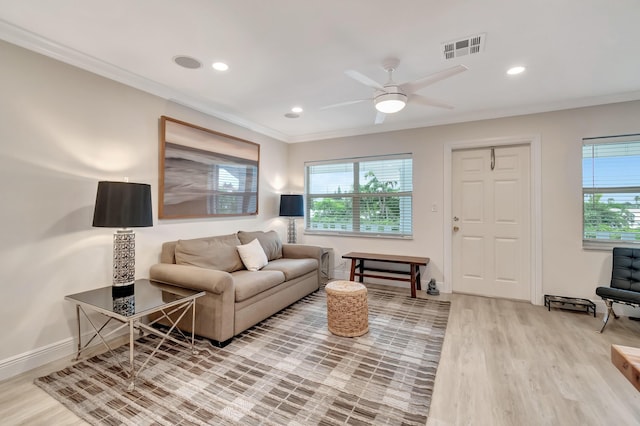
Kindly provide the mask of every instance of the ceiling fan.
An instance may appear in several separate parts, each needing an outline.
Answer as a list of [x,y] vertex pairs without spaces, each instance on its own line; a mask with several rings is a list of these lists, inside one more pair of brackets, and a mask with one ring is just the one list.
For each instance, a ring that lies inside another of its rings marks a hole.
[[399,84],[393,81],[393,73],[397,68],[399,61],[396,59],[387,59],[383,64],[384,69],[388,72],[388,81],[383,85],[355,70],[348,70],[344,73],[351,78],[375,90],[374,94],[372,98],[343,102],[322,107],[321,109],[325,109],[344,106],[373,100],[377,113],[375,120],[375,124],[379,124],[383,122],[386,114],[394,113],[403,109],[408,102],[424,105],[448,109],[453,109],[454,107],[443,102],[434,99],[423,97],[415,92],[437,82],[455,75],[467,70],[467,66],[459,65],[437,72],[416,80]]

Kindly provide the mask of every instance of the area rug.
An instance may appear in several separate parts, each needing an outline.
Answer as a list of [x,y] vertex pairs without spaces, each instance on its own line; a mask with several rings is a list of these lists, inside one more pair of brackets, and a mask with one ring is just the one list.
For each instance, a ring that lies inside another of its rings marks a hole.
[[[427,418],[450,306],[448,301],[416,299],[397,293],[370,288],[368,293],[369,313],[369,332],[362,337],[350,338],[334,336],[327,329],[325,291],[320,290],[243,333],[222,349],[214,347],[205,338],[196,342],[199,353],[194,356],[188,348],[171,343],[162,346],[139,376],[134,391],[127,392],[127,380],[111,353],[96,356],[44,377],[36,379],[35,383],[89,424],[176,425],[288,425],[381,424],[425,425]],[[136,342],[136,362],[140,365],[159,340],[149,334]],[[123,346],[114,352],[126,366],[129,347]]]

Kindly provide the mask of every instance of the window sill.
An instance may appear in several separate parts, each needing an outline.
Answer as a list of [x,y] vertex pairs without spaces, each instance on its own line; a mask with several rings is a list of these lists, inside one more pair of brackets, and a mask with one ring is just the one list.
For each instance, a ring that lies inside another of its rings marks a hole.
[[611,251],[615,247],[640,248],[640,241],[636,242],[629,241],[615,240],[596,241],[592,240],[583,240],[582,246],[584,250],[603,251]]
[[347,237],[357,237],[368,238],[387,239],[413,240],[413,236],[392,235],[371,233],[354,233],[333,231],[323,230],[304,230],[304,235],[322,235],[326,236]]

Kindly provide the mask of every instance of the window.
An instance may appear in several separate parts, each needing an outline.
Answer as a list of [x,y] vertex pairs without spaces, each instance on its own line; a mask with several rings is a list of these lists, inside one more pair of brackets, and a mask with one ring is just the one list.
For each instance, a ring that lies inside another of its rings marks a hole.
[[310,162],[305,164],[306,178],[305,187],[306,209],[305,233],[330,233],[352,235],[412,237],[412,154],[395,155],[319,162]]
[[209,193],[207,200],[209,213],[217,215],[240,215],[246,212],[253,212],[257,211],[256,196],[258,190],[257,175],[257,168],[254,164],[243,165],[235,161],[227,160],[209,165],[209,169],[207,189]]
[[626,135],[628,136],[604,137],[583,139],[583,239],[586,247],[592,243],[596,246],[640,243],[640,135]]

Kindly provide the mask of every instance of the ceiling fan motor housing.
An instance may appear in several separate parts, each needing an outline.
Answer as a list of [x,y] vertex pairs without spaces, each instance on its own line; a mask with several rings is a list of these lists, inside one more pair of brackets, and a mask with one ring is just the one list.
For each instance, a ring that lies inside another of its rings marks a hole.
[[375,106],[378,111],[389,114],[397,112],[403,109],[407,102],[408,98],[397,85],[385,85],[385,92],[380,92],[375,95],[374,100]]

